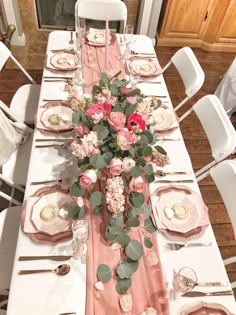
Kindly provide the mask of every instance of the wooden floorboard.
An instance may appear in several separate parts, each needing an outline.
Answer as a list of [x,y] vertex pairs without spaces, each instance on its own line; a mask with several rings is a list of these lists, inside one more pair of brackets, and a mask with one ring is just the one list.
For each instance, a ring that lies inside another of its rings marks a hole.
[[[209,209],[209,214],[212,225],[221,254],[224,259],[236,254],[236,243],[232,227],[226,210],[221,197],[211,178],[209,177],[199,183],[200,189],[204,200]],[[185,104],[177,113],[180,116],[198,100],[204,95],[213,93],[220,82],[220,78],[226,71],[235,57],[235,53],[220,53],[206,52],[200,49],[193,49],[205,73],[205,81],[200,91]],[[210,147],[204,132],[195,114],[191,114],[186,119],[181,122],[181,128],[185,142],[187,148],[191,158],[194,170],[198,170],[212,159],[211,154]],[[3,69],[0,73],[0,99],[9,105],[12,98],[16,90],[23,84],[29,83],[22,73],[18,70]],[[178,76],[175,68],[172,66],[165,72],[165,78],[170,95],[174,106],[180,102],[184,97],[184,87],[179,76]],[[160,63],[163,67],[169,61],[171,57],[179,48],[157,47],[156,51]],[[236,264],[227,267],[228,274],[231,281],[236,280]],[[29,70],[30,74],[34,77],[39,84],[42,76],[42,71],[38,70]],[[236,156],[232,156],[229,158],[236,158]],[[1,204],[4,201],[0,200]]]

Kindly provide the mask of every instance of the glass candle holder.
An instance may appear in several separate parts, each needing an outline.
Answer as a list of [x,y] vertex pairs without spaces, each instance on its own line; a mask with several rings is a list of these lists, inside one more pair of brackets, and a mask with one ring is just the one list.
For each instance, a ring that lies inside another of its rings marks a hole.
[[89,229],[88,226],[88,222],[85,220],[77,220],[72,223],[73,242],[72,243],[73,254],[75,259],[81,260],[82,263],[86,263],[87,251],[87,247],[86,243],[88,238]]

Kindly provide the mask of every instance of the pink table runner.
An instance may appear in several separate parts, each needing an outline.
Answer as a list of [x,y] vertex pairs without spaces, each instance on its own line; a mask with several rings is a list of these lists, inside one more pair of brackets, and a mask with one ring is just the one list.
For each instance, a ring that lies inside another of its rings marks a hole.
[[[100,79],[101,74],[104,70],[105,64],[105,46],[93,46],[85,43],[83,47],[83,55],[84,61],[83,74],[83,78],[85,82],[84,87],[84,93],[91,93],[93,85],[97,84]],[[115,40],[111,41],[109,48],[109,60],[110,74],[113,75],[121,70],[123,72],[119,75],[119,79],[125,79],[125,72],[121,54],[119,44],[116,37]]]
[[[152,307],[156,310],[158,315],[169,315],[168,299],[163,278],[161,264],[158,251],[158,246],[155,233],[148,233],[143,226],[144,217],[140,216],[140,227],[132,228],[128,235],[133,239],[137,239],[142,245],[143,251],[143,256],[139,261],[138,270],[132,275],[132,286],[127,292],[122,295],[118,294],[115,287],[117,282],[117,278],[115,269],[124,258],[122,249],[109,250],[110,243],[105,239],[105,230],[108,224],[109,219],[108,214],[105,209],[103,216],[94,216],[91,207],[87,215],[87,219],[89,223],[89,238],[87,243],[88,247],[87,279],[86,315],[116,315],[121,314],[134,315],[138,315],[145,311],[146,307]],[[104,283],[104,290],[100,291],[95,288],[95,283],[99,281],[96,274],[97,268],[101,264],[106,264],[112,269],[112,277],[108,282]],[[131,294],[133,306],[131,310],[126,313],[120,308],[120,298],[126,294]],[[155,251],[158,262],[152,266],[149,265],[148,256]],[[144,240],[145,236],[149,236],[153,244],[153,248],[147,248],[144,244]]]

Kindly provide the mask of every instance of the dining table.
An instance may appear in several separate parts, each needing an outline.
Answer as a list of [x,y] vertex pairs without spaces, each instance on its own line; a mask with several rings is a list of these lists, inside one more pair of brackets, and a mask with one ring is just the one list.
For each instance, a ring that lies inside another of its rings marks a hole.
[[[41,243],[39,239],[36,240],[23,231],[21,221],[18,238],[12,274],[7,313],[9,315],[59,315],[64,313],[82,315],[86,315],[86,301],[88,284],[87,264],[72,257],[65,261],[61,262],[46,259],[21,261],[18,257],[25,256],[42,256],[73,255],[71,237],[62,242],[52,244],[46,243]],[[167,315],[196,314],[184,311],[199,304],[206,305],[220,305],[228,310],[228,313],[219,310],[211,313],[198,313],[200,314],[236,314],[236,306],[233,294],[189,297],[181,296],[174,300],[171,295],[173,275],[183,267],[190,267],[195,271],[199,282],[225,282],[225,287],[209,286],[197,286],[192,290],[206,292],[231,290],[229,279],[211,226],[210,222],[201,231],[195,239],[180,239],[166,235],[160,228],[154,233],[158,246],[158,257],[165,286],[164,291],[164,298],[168,303],[168,308],[165,313],[158,312],[149,314],[163,314]],[[79,173],[77,159],[65,148],[61,146],[51,146],[52,140],[47,142],[48,138],[55,139],[55,143],[61,145],[56,139],[70,139],[71,134],[58,134],[50,135],[35,126],[30,161],[25,191],[25,201],[37,192],[53,185],[68,185],[73,177],[75,180]],[[164,133],[157,137],[157,141],[168,153],[170,163],[165,166],[164,171],[171,174],[161,177],[156,177],[156,181],[149,185],[150,196],[156,198],[156,192],[175,187],[201,194],[193,169],[190,157],[185,145],[177,119],[177,126],[169,133]],[[67,31],[52,31],[49,36],[42,79],[38,109],[43,111],[45,105],[48,101],[67,100],[68,93],[65,89],[65,78],[73,78],[76,70],[66,71],[53,71],[48,64],[48,58],[53,52],[73,48],[73,44],[69,44],[71,32]],[[147,77],[137,83],[138,87],[144,95],[157,96],[168,108],[173,108],[164,77],[160,71],[154,78]],[[150,60],[157,60],[156,53],[150,38],[143,35],[134,35],[130,47],[130,55]],[[122,59],[125,47],[122,33],[115,35],[119,55],[116,63],[109,63],[113,73],[122,70],[128,81],[129,75],[125,66],[127,62]],[[70,265],[70,272],[64,276],[59,276],[52,272],[21,275],[18,270],[31,269],[48,269],[53,270],[63,263]],[[93,69],[98,66],[97,62],[93,65],[95,49],[91,46],[84,57],[84,68],[89,66]],[[177,242],[186,245],[193,243],[202,243],[208,246],[202,246],[184,247],[177,250],[170,249],[170,243]],[[89,92],[90,85],[86,85],[88,78],[84,76],[84,85],[78,85],[78,93]],[[141,312],[137,314],[130,311],[125,313],[120,309],[119,314],[136,315],[149,313]],[[110,315],[109,304],[100,314]],[[91,80],[91,84],[97,84],[97,78],[95,74]],[[180,171],[184,174],[174,175],[170,172]],[[99,52],[101,56],[105,55],[103,46]],[[110,57],[117,52],[110,49]],[[102,72],[101,66],[96,72],[97,73]],[[156,283],[157,289],[160,283]],[[124,68],[119,70],[120,65]]]

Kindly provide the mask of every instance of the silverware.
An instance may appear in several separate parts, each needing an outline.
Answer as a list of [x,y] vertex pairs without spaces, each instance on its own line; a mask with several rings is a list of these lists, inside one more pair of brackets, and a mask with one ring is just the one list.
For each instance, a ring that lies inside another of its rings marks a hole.
[[154,182],[154,183],[158,182],[159,183],[192,183],[195,181],[191,179],[174,180],[167,180],[163,179],[159,179]]
[[207,246],[211,246],[212,244],[211,242],[207,243],[200,242],[198,243],[191,243],[187,244],[175,243],[167,243],[165,244],[165,248],[168,250],[180,250],[181,248],[194,247]]
[[69,80],[74,78],[70,76],[69,76],[44,76],[43,79],[68,79]]
[[[62,179],[55,179],[53,180],[38,181],[32,182],[31,181],[30,185],[39,185],[49,183],[58,182],[62,182]],[[67,178],[63,179],[63,180],[67,180],[65,179]]]
[[171,141],[180,141],[180,138],[165,137],[158,137],[157,140],[160,141],[158,140]]
[[56,261],[62,261],[67,260],[73,257],[72,255],[64,256],[66,255],[60,255],[56,256],[19,256],[18,260],[21,261],[39,260],[47,260],[45,259]]
[[213,287],[215,286],[226,287],[228,286],[228,282],[226,281],[222,282],[201,282],[195,283],[197,284],[193,287],[198,286],[213,286]]
[[39,138],[34,141],[36,142],[41,142],[56,141],[60,142],[63,141],[61,142],[67,141],[71,141],[74,139],[66,138],[45,138],[41,139]]
[[60,265],[54,269],[41,269],[23,270],[19,270],[18,273],[20,275],[31,274],[40,273],[44,273],[51,272],[57,275],[61,275],[59,276],[66,275],[70,270],[70,266],[66,264],[61,264],[63,265]]
[[47,82],[64,82],[67,80],[65,79],[45,79],[42,81]]
[[137,55],[143,55],[152,56],[156,56],[155,53],[141,52],[136,52],[133,50],[129,51],[132,53],[130,54]]
[[140,83],[144,83],[157,84],[161,84],[161,82],[160,81],[156,81],[144,80],[140,80],[139,79],[138,84]]
[[66,102],[66,100],[64,99],[42,99],[42,101],[50,102],[51,101],[55,101]]
[[47,148],[51,147],[58,148],[64,148],[68,145],[64,144],[49,144],[47,145],[35,145],[35,148]]
[[224,291],[218,291],[208,292],[194,291],[190,291],[183,294],[182,293],[182,297],[194,297],[211,296],[220,296],[233,295],[233,294],[232,290],[228,290]]
[[155,175],[163,177],[167,175],[176,175],[191,174],[188,172],[181,171],[171,172],[167,172],[160,170],[156,170],[155,173]]
[[61,313],[57,315],[77,315],[77,312],[67,312],[65,313]]

